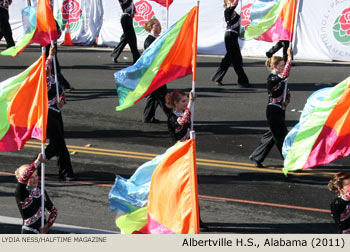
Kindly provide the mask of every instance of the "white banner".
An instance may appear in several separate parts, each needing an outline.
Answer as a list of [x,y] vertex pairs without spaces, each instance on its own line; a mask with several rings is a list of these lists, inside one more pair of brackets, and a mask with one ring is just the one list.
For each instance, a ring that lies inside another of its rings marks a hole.
[[299,12],[296,35],[297,54],[299,58],[318,60],[329,60],[350,61],[350,0],[329,0],[325,1],[313,0],[305,0],[300,2]]
[[[325,1],[315,0],[300,0],[298,9],[295,40],[293,46],[295,53],[295,59],[312,60],[329,60],[350,61],[350,0],[329,0]],[[120,22],[121,10],[118,0],[54,0],[54,7],[55,18],[59,18],[59,12],[65,4],[70,3],[71,8],[75,6],[71,12],[79,17],[73,15],[70,19],[70,33],[73,43],[87,45],[94,43],[97,37],[99,45],[114,46],[119,42],[122,31]],[[198,53],[207,54],[225,54],[224,37],[225,28],[223,0],[200,0],[199,21]],[[165,8],[153,1],[141,0],[134,0],[135,5],[138,12],[134,19],[134,26],[137,36],[138,48],[143,50],[143,44],[147,34],[143,29],[143,24],[154,16],[160,21],[164,32],[167,27],[167,13]],[[248,41],[240,41],[242,56],[265,57],[265,53],[274,43],[252,40]],[[15,0],[10,7],[10,19],[15,41],[19,39],[23,32],[20,24],[21,16],[20,11],[26,4],[26,0]],[[169,27],[185,14],[196,4],[196,0],[175,0],[169,9]],[[241,7],[251,4],[254,0],[241,0],[236,12],[240,12]],[[247,13],[241,13],[243,23]],[[280,50],[276,55],[282,55]],[[64,33],[60,40],[64,39]]]

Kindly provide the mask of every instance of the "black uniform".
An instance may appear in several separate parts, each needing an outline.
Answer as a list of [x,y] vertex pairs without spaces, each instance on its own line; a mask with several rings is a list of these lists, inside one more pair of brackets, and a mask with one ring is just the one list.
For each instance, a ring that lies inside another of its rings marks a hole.
[[[282,150],[284,139],[288,132],[287,127],[285,121],[285,109],[282,105],[284,96],[284,91],[286,87],[287,82],[286,78],[288,77],[291,66],[291,62],[287,60],[283,73],[280,75],[273,73],[269,75],[267,80],[268,100],[268,104],[266,108],[266,115],[268,122],[270,130],[265,133],[262,137],[259,145],[253,152],[250,157],[254,161],[262,163],[272,148],[275,143],[282,157]],[[287,92],[287,99],[289,95]]]
[[333,200],[330,206],[331,211],[331,215],[337,225],[339,233],[348,234],[350,234],[350,201],[344,200],[343,198],[339,196]]
[[133,55],[133,62],[135,63],[138,59],[140,57],[140,53],[137,49],[137,40],[135,32],[133,25],[133,17],[135,12],[135,8],[133,2],[133,0],[119,0],[120,5],[122,9],[123,13],[121,17],[121,24],[123,31],[119,44],[115,47],[111,55],[114,61],[117,62],[117,60],[119,56],[123,50],[127,43],[129,46]]
[[[57,106],[56,85],[53,75],[47,77],[48,89],[49,108],[48,113],[47,130],[47,134],[50,141],[45,150],[45,155],[48,160],[55,156],[57,157],[57,163],[59,167],[59,176],[62,180],[74,178],[74,175],[71,163],[70,155],[65,143],[64,134],[64,129],[62,117],[61,112]],[[59,90],[61,99],[64,99],[63,93],[61,87]]]
[[287,52],[289,47],[289,43],[291,43],[287,40],[282,40],[278,42],[270,49],[270,50],[266,52],[266,56],[269,58],[273,56],[273,54],[274,54],[283,47],[283,58],[285,62],[287,62],[288,56]]
[[11,27],[9,23],[9,16],[8,7],[12,2],[12,0],[0,0],[0,41],[4,36],[7,44],[7,48],[14,46],[15,46],[15,43],[12,36],[12,32]]
[[[25,170],[22,175],[17,184],[15,194],[16,202],[23,220],[22,231],[23,234],[40,234],[39,229],[41,226],[41,216],[42,212],[41,205],[41,198],[42,196],[40,187],[30,188],[26,185],[29,179],[36,170],[35,164],[33,162],[30,167]],[[45,192],[45,209],[49,210],[49,214],[48,222],[50,227],[55,221],[57,216],[57,210],[51,201],[46,191]],[[44,222],[46,223],[46,219]]]
[[174,143],[175,142],[180,141],[184,141],[190,138],[191,118],[191,113],[190,111],[187,107],[186,109],[183,113],[179,113],[175,111],[172,111],[172,112],[168,118],[168,127],[169,133]]
[[240,17],[235,11],[236,6],[233,6],[226,8],[224,12],[225,20],[227,24],[227,29],[225,33],[225,42],[226,52],[225,56],[222,60],[220,65],[215,74],[213,75],[212,80],[216,82],[221,83],[223,78],[231,64],[233,67],[238,77],[238,85],[245,87],[250,87],[249,81],[243,69],[243,62],[241,53],[238,41],[239,32],[240,28]]
[[[144,122],[158,122],[158,121],[155,117],[155,112],[158,105],[162,108],[163,111],[166,115],[168,118],[171,111],[166,107],[165,102],[165,95],[167,94],[168,90],[166,84],[154,91],[146,97],[146,105],[144,111]],[[147,49],[156,38],[155,36],[151,35],[149,35],[146,39],[144,43],[144,49]]]
[[[65,78],[61,72],[61,68],[58,59],[57,54],[58,52],[57,41],[54,42],[55,52],[55,56],[54,58],[56,63],[57,77],[60,86],[61,86],[66,90],[72,90],[74,89],[70,84]],[[48,57],[51,45],[50,44],[46,46],[46,57]],[[61,32],[61,31],[56,21],[57,30],[59,33],[59,37]]]

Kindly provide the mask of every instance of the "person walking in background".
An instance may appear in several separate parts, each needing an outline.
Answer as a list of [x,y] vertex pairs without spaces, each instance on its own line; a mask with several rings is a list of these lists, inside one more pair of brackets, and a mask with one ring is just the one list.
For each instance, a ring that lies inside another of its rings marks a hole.
[[[56,65],[57,77],[59,85],[62,86],[65,91],[65,92],[69,92],[75,90],[75,88],[71,86],[69,82],[66,79],[61,72],[61,68],[58,59],[57,54],[58,50],[57,45],[57,41],[55,41],[54,44],[55,51],[55,55],[54,59],[56,63]],[[47,56],[48,58],[51,45],[50,44],[46,46],[46,58]],[[57,25],[58,29],[59,34],[60,36],[61,31]],[[57,24],[57,22],[55,23]]]
[[140,54],[137,48],[137,40],[135,32],[133,25],[133,19],[135,11],[135,7],[133,3],[133,0],[119,0],[120,5],[123,13],[121,17],[121,25],[123,30],[123,34],[121,35],[119,44],[115,47],[111,55],[114,62],[118,64],[118,58],[121,53],[126,45],[127,44],[128,44],[131,50],[132,56],[133,54],[133,64],[137,61],[140,56]]
[[49,106],[47,124],[47,135],[50,140],[45,150],[45,156],[49,161],[53,156],[57,156],[57,163],[59,167],[59,180],[74,180],[75,178],[73,171],[69,152],[66,146],[64,135],[64,129],[62,117],[60,108],[61,109],[65,103],[65,98],[63,90],[59,86],[59,91],[60,101],[57,101],[56,84],[54,76],[52,73],[52,59],[55,52],[54,47],[50,47],[49,56],[46,61],[47,79],[48,92]]
[[289,46],[290,42],[287,40],[282,40],[278,42],[273,46],[273,47],[269,49],[266,53],[267,58],[271,58],[274,54],[282,48],[283,48],[283,58],[286,63],[288,59],[288,53],[287,53]]
[[282,57],[274,56],[268,59],[265,64],[266,66],[271,72],[267,79],[268,103],[266,110],[266,115],[270,130],[263,135],[258,146],[249,157],[255,164],[256,167],[263,167],[262,163],[272,148],[275,143],[283,159],[282,150],[283,142],[288,132],[285,120],[285,110],[290,101],[290,93],[287,87],[287,80],[291,67],[292,53],[291,49],[287,49],[288,57],[286,64]]
[[[166,107],[165,102],[165,96],[168,92],[166,84],[157,89],[147,96],[146,100],[146,104],[144,110],[144,119],[143,119],[145,123],[159,123],[160,121],[155,118],[155,114],[157,106],[159,105],[168,118],[171,111]],[[145,30],[150,33],[145,40],[144,45],[144,49],[147,49],[152,43],[158,37],[161,32],[161,27],[160,22],[155,18],[151,18],[144,26]]]
[[[26,164],[19,167],[15,172],[16,177],[18,182],[15,193],[16,202],[23,220],[22,229],[22,234],[37,234],[41,233],[46,234],[48,233],[50,228],[56,220],[57,216],[57,210],[51,201],[46,191],[44,196],[45,198],[45,209],[41,209],[41,197],[43,196],[41,193],[41,189],[38,185],[38,177],[37,170],[42,162],[47,162],[43,158],[41,152],[32,164]],[[43,230],[41,227],[41,213],[46,209],[49,213],[48,220],[43,221],[45,224]]]
[[0,0],[0,40],[4,37],[6,41],[7,45],[6,48],[8,48],[16,45],[15,44],[15,43],[12,36],[12,32],[11,27],[9,23],[9,13],[8,9],[12,2],[12,0]]
[[339,233],[346,234],[350,234],[350,173],[339,172],[335,174],[328,184],[328,187],[331,192],[336,194],[338,196],[330,203],[331,214],[338,228]]
[[240,30],[240,16],[235,11],[236,6],[237,8],[238,0],[224,0],[224,6],[225,8],[224,15],[227,26],[227,29],[225,33],[225,46],[227,51],[218,68],[216,72],[212,77],[212,81],[213,81],[218,85],[222,85],[222,80],[231,64],[232,65],[238,77],[238,86],[242,88],[247,88],[251,87],[248,78],[243,69],[243,62],[239,44],[238,42],[238,38]]

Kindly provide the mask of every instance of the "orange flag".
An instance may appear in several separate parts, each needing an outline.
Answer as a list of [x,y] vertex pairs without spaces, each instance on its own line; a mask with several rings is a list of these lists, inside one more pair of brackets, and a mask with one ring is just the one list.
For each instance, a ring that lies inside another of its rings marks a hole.
[[148,213],[147,233],[158,234],[199,234],[199,228],[198,196],[197,183],[197,178],[195,152],[195,140],[191,139],[184,142],[179,143],[179,146],[166,157],[157,167],[153,174],[151,182],[148,205],[147,207]]
[[38,43],[44,46],[48,44],[53,40],[53,41],[57,40],[58,37],[56,24],[50,4],[50,0],[38,0],[37,7],[37,16],[36,18],[37,22],[36,29],[36,33],[33,39],[32,43]]
[[43,53],[40,59],[22,73],[0,83],[0,151],[10,151],[22,149],[26,141],[32,138],[40,139],[44,144],[46,141],[46,130],[48,111],[48,100],[45,65],[45,53]]

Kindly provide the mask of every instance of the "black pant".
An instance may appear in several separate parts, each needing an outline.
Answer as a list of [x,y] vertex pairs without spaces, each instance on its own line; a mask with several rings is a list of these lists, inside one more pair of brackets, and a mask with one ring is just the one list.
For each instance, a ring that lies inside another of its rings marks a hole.
[[221,82],[223,78],[231,64],[232,64],[233,67],[238,77],[238,84],[249,84],[249,82],[248,78],[243,69],[243,62],[241,53],[238,41],[238,34],[231,31],[226,31],[225,34],[225,45],[227,52],[221,62],[219,67],[214,75],[213,74],[212,81],[214,81]]
[[167,87],[168,86],[164,85],[159,88],[147,96],[146,101],[146,105],[144,111],[144,121],[151,121],[155,116],[155,112],[158,105],[162,108],[163,111],[166,115],[168,118],[170,111],[171,110],[167,108],[165,104],[165,96],[167,93]]
[[133,18],[127,14],[123,14],[121,18],[121,24],[123,31],[119,44],[115,47],[111,55],[114,59],[116,61],[126,45],[127,44],[129,44],[129,46],[133,55],[133,62],[135,63],[138,59],[140,56],[140,54],[137,48],[137,40],[134,28],[133,27]]
[[[57,41],[54,42],[55,52],[55,58],[57,74],[57,78],[60,86],[64,88],[62,89],[70,89],[72,88],[68,81],[65,78],[62,74],[61,72],[61,68],[58,59],[57,54],[58,52]],[[51,44],[50,44],[46,46],[46,57],[48,57]],[[52,70],[53,72],[53,67]]]
[[287,51],[289,47],[289,43],[291,43],[287,40],[283,40],[278,42],[266,53],[268,53],[272,56],[274,54],[283,47],[283,58],[285,62],[287,61],[288,57]]
[[0,7],[0,41],[4,36],[7,44],[7,48],[14,46],[15,46],[15,43],[12,36],[12,32],[11,27],[9,23],[9,15],[8,10],[5,9]]
[[64,136],[63,120],[60,112],[57,112],[49,108],[48,114],[47,129],[47,134],[50,141],[45,150],[45,155],[48,160],[55,156],[57,157],[57,163],[59,167],[59,176],[62,178],[66,176],[70,177],[74,176],[74,175],[71,163],[70,155],[65,143]]
[[255,149],[251,155],[253,159],[261,163],[262,163],[272,148],[275,143],[283,159],[282,153],[282,149],[284,140],[288,132],[287,127],[285,121],[285,110],[273,105],[268,105],[266,109],[266,114],[270,130],[265,133],[261,138],[259,146]]

